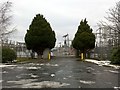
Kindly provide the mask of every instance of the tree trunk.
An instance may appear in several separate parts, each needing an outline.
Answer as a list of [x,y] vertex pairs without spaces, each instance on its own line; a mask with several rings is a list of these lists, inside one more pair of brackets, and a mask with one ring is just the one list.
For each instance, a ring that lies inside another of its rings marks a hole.
[[37,58],[39,59],[42,59],[42,55],[40,54],[39,53]]
[[118,47],[120,47],[120,32],[119,30],[118,37]]
[[88,51],[87,54],[87,58],[90,59],[90,51]]
[[86,51],[83,51],[83,59],[87,58],[86,57]]
[[35,52],[33,50],[31,53],[31,58],[34,59],[35,57]]
[[42,59],[42,55],[44,55],[40,52],[37,52],[37,57],[38,59]]
[[79,50],[76,50],[75,53],[76,58],[80,57],[79,56]]

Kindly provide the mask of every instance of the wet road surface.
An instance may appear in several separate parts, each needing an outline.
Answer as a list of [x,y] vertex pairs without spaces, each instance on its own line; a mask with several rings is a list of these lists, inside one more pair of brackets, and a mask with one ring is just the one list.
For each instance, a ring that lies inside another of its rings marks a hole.
[[55,58],[57,59],[53,59],[49,62],[45,63],[31,63],[15,64],[12,66],[3,67],[2,70],[2,80],[0,80],[0,83],[2,83],[2,88],[111,88],[118,87],[119,85],[119,74],[118,70],[111,67],[107,67],[99,66],[95,64],[81,61],[79,61],[75,58]]

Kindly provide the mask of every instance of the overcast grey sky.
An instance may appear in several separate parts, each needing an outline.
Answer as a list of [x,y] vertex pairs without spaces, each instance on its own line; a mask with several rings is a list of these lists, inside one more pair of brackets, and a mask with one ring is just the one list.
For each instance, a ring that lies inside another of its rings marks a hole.
[[[12,36],[14,36],[13,40],[18,41],[24,41],[24,36],[26,32],[27,29],[29,29],[29,26],[31,22],[35,15],[39,13],[44,15],[44,16],[50,24],[52,28],[55,32],[56,33],[57,43],[58,43],[63,40],[62,36],[68,33],[70,35],[70,39],[73,39],[74,35],[76,32],[79,24],[82,19],[87,18],[89,24],[94,31],[97,27],[96,26],[99,21],[104,20],[104,16],[108,15],[106,13],[108,10],[109,9],[114,7],[115,5],[119,0],[9,0],[14,3],[13,4],[12,10],[13,14],[13,25],[19,30]],[[0,2],[4,2],[7,0],[0,0]]]

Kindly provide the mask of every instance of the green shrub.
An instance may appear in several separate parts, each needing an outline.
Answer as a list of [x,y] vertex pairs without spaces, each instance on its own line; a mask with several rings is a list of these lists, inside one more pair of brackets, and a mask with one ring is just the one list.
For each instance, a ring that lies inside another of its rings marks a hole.
[[111,64],[119,64],[120,66],[120,47],[118,48],[113,49],[112,54],[110,60],[111,60]]
[[12,61],[16,59],[17,56],[15,51],[9,48],[3,47],[2,50],[2,62],[4,63],[9,61],[13,62]]

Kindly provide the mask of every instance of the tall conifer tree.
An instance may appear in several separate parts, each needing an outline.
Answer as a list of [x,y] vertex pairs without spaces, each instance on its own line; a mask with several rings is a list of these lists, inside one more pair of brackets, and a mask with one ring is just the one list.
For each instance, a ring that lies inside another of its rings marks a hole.
[[56,40],[55,36],[55,32],[53,31],[52,30],[52,29],[50,25],[47,21],[43,16],[44,15],[37,14],[35,18],[34,16],[34,18],[30,26],[29,25],[29,30],[27,30],[27,32],[25,36],[25,41],[27,48],[28,49],[33,51],[37,53],[39,55],[37,56],[41,56],[42,55],[44,50],[47,48],[51,49],[54,48]]
[[86,19],[85,18],[83,22],[83,20],[81,21],[79,27],[78,25],[78,29],[73,40],[72,44],[75,49],[80,50],[81,53],[84,53],[84,58],[85,60],[86,53],[95,47],[95,36],[92,32],[92,29],[90,27],[87,23]]

